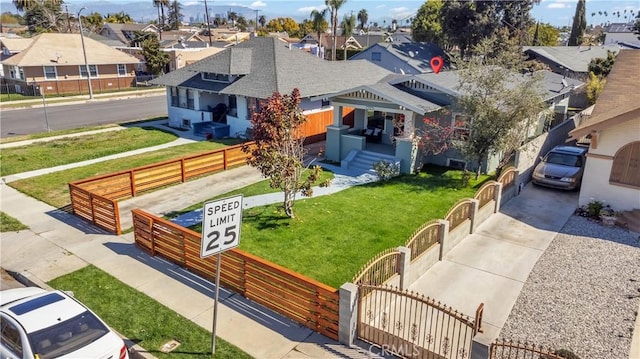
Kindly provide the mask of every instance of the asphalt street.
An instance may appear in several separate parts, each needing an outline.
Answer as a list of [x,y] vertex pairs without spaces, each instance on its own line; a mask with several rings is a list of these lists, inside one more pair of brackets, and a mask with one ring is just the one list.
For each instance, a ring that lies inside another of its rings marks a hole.
[[167,115],[166,95],[162,94],[155,94],[150,96],[130,98],[105,99],[89,100],[74,104],[62,103],[49,104],[45,107],[40,103],[29,103],[30,108],[14,109],[3,108],[0,117],[0,137],[4,138],[22,135],[39,133],[47,131],[47,121],[51,130],[62,130],[90,126],[119,123],[138,120]]

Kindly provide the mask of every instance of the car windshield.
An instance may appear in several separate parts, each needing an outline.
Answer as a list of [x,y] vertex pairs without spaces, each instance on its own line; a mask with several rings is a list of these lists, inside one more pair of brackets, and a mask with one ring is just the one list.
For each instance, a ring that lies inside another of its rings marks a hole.
[[32,333],[28,335],[32,348],[33,353],[38,354],[39,358],[44,359],[55,358],[78,350],[105,335],[109,331],[91,312],[85,311],[79,315],[68,320]]
[[582,162],[580,156],[569,154],[554,152],[550,152],[547,156],[545,160],[548,163],[561,165],[573,167],[581,167]]

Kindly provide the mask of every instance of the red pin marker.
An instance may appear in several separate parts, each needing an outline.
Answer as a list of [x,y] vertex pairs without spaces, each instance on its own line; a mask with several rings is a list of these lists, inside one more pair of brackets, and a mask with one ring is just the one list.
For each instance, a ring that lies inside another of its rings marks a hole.
[[443,61],[442,57],[438,56],[435,56],[437,57],[433,57],[430,61],[430,64],[434,72],[434,73],[438,74],[443,66]]

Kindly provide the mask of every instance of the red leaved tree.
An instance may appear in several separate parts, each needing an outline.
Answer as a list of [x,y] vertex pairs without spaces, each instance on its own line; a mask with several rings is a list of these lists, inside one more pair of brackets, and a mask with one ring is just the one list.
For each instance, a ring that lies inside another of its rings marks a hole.
[[[254,109],[251,121],[253,132],[254,145],[243,147],[243,152],[252,154],[247,163],[260,170],[263,175],[269,179],[271,187],[282,190],[284,194],[283,206],[285,214],[294,219],[293,207],[296,196],[298,192],[308,197],[313,193],[312,186],[318,182],[322,169],[318,166],[304,165],[304,157],[306,153],[304,146],[304,136],[300,130],[306,119],[299,107],[300,101],[300,94],[297,88],[292,91],[291,95],[282,95],[276,92],[268,99],[259,101],[258,108]],[[303,172],[309,168],[308,175],[303,178]],[[323,186],[328,185],[328,181],[319,185]]]

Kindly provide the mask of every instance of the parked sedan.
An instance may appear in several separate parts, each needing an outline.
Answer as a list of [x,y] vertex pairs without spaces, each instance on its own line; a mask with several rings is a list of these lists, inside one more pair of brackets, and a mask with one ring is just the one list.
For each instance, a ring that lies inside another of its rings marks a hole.
[[579,188],[581,183],[586,161],[586,148],[567,146],[556,146],[544,156],[534,170],[532,178],[532,182],[538,185],[561,189],[571,190]]
[[96,358],[129,359],[128,351],[124,341],[90,310],[74,298],[62,291],[47,291],[40,288],[29,287],[0,291],[1,337],[0,352],[1,358],[20,359],[81,358]]

